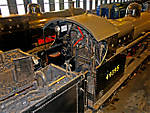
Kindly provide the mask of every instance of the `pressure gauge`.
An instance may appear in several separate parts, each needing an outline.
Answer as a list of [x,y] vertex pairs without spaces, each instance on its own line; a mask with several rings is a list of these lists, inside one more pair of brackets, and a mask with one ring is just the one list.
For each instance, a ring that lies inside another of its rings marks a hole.
[[60,27],[58,26],[56,26],[55,29],[56,32],[60,32]]

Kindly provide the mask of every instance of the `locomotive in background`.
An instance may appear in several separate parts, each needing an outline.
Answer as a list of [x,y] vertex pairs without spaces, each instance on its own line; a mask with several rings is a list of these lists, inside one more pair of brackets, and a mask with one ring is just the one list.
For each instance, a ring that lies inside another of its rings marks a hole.
[[[29,50],[33,48],[32,43],[34,42],[32,42],[37,35],[40,37],[41,37],[43,33],[41,29],[37,28],[43,23],[46,22],[50,19],[56,17],[67,17],[69,16],[83,14],[85,11],[83,9],[79,8],[73,8],[57,12],[41,13],[40,8],[40,6],[36,4],[29,4],[28,6],[28,10],[27,14],[23,15],[11,15],[8,17],[1,17],[0,20],[0,47],[2,51],[4,51],[12,49],[19,48],[25,51]],[[36,28],[32,28],[32,21],[35,21],[36,19],[36,24],[38,23],[37,27]]]
[[[97,7],[96,13],[98,16],[105,17],[108,19],[115,19],[122,18],[124,17],[126,13],[126,9],[130,3],[133,3],[133,1],[126,1],[128,2],[118,3],[103,4],[102,4],[98,6]],[[142,9],[140,10],[143,12],[148,10],[149,5],[148,1],[136,1],[136,3],[140,4]]]

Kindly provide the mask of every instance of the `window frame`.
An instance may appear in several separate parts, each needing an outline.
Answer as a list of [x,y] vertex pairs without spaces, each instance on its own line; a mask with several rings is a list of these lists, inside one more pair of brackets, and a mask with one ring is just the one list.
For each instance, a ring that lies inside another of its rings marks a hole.
[[[0,8],[2,17],[9,16],[10,14],[9,8],[8,5],[8,1],[6,0],[0,0]],[[7,9],[7,13],[6,11]],[[4,1],[5,1],[5,2],[4,3]],[[5,7],[5,8],[4,9],[4,7]]]
[[[18,15],[23,15],[27,12],[25,12],[24,0],[16,0],[16,6],[18,11]],[[22,13],[21,11],[22,9]],[[21,1],[23,2],[20,2]]]

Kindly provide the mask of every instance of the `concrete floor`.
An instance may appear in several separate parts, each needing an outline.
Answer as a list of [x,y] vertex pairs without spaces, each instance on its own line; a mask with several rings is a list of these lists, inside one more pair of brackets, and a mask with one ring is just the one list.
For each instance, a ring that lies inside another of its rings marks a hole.
[[105,107],[104,107],[100,113],[102,112],[103,113],[150,113],[150,60],[142,69],[138,71],[138,73],[133,76],[131,80],[128,80],[128,82],[125,86],[121,88],[119,92],[113,97],[111,102]]

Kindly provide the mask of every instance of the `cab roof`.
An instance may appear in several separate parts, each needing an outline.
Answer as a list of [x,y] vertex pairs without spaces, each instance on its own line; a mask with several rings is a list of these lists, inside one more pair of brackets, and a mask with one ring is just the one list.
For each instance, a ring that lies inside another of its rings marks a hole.
[[74,16],[66,18],[69,20],[76,22],[85,28],[87,28],[88,31],[95,37],[97,41],[100,41],[112,36],[118,33],[119,33],[119,31],[117,27],[116,27],[112,24],[106,19],[92,14],[84,14],[82,15]]

